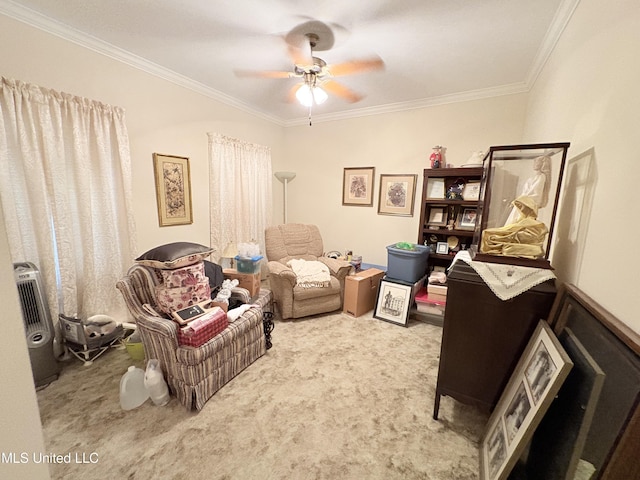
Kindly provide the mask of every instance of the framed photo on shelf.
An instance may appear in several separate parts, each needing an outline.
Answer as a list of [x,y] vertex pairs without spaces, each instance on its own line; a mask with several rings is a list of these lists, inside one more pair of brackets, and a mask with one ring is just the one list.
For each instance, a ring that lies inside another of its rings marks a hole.
[[474,230],[476,225],[477,211],[475,208],[466,208],[459,214],[458,223],[458,228],[462,230]]
[[505,480],[522,454],[536,429],[555,397],[573,365],[571,360],[546,322],[541,320],[532,336],[490,418],[480,446],[480,480]]
[[417,176],[416,174],[403,175],[403,174],[384,174],[380,176],[380,190],[379,197],[378,214],[405,216],[413,216],[413,210],[415,195]]
[[193,223],[190,176],[189,159],[185,157],[153,153],[154,173],[159,223],[161,227],[165,226],[182,225]]
[[447,222],[447,206],[430,206],[427,224],[430,226],[434,226],[438,227],[441,226],[445,226]]
[[445,178],[432,177],[427,179],[427,186],[426,199],[445,199]]
[[437,242],[436,247],[436,253],[439,254],[444,254],[444,255],[448,254],[449,250],[449,246],[448,242]]
[[374,185],[375,167],[345,167],[343,174],[343,192],[342,205],[347,206],[373,206],[373,193]]
[[480,196],[480,181],[469,180],[465,185],[462,191],[463,200],[468,201],[478,201]]
[[412,294],[413,286],[409,284],[403,284],[390,281],[383,278],[380,282],[379,290],[373,317],[407,327],[410,308],[413,301]]

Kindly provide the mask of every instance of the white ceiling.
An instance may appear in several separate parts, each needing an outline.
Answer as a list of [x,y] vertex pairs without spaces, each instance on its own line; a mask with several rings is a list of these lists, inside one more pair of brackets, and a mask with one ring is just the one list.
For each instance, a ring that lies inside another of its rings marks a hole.
[[293,70],[283,36],[296,26],[312,19],[331,25],[335,39],[333,49],[315,53],[329,64],[378,55],[385,61],[385,70],[338,78],[340,82],[364,96],[362,101],[352,104],[334,96],[313,110],[315,121],[414,108],[457,100],[528,91],[579,0],[202,0],[0,0],[0,12],[92,48],[241,108],[284,124],[303,122],[309,113],[303,106],[286,102],[289,90],[299,79],[238,78],[233,70]]

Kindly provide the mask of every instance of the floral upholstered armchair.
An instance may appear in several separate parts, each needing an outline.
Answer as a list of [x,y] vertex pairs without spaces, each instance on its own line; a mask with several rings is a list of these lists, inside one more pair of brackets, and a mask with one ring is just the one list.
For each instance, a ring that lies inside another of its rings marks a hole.
[[[338,310],[342,307],[345,278],[353,267],[347,262],[323,256],[323,241],[317,226],[302,224],[283,224],[265,229],[265,239],[270,285],[277,307],[283,319],[296,318]],[[318,270],[324,270],[325,277]]]

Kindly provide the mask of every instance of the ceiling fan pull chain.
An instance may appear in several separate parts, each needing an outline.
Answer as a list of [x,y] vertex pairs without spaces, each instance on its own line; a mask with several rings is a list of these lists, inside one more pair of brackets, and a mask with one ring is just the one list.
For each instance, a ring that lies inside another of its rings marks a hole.
[[310,105],[309,108],[309,116],[308,114],[309,122],[309,126],[312,126],[312,105]]

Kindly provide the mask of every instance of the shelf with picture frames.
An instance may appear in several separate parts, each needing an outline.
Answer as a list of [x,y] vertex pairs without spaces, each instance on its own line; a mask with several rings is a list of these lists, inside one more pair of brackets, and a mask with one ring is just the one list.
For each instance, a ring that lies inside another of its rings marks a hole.
[[437,266],[448,267],[455,253],[462,248],[469,248],[472,242],[475,229],[481,182],[483,171],[483,167],[459,167],[457,168],[431,168],[423,170],[423,185],[418,240],[419,244],[430,246],[429,264],[430,270]]

